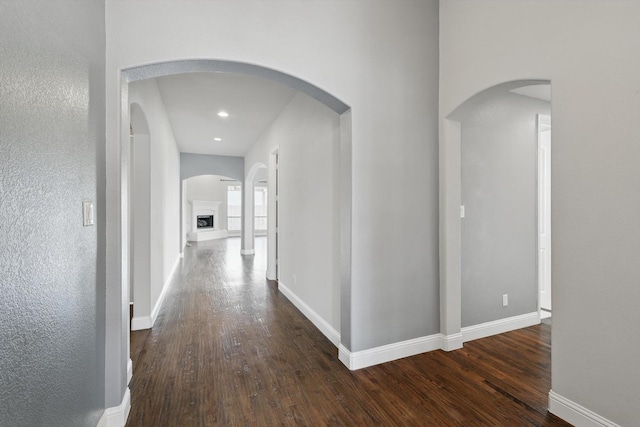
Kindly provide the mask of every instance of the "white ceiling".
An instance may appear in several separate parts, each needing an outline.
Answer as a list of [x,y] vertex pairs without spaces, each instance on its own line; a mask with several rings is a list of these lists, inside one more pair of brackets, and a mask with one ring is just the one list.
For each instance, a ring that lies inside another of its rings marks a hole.
[[[188,73],[155,78],[158,85],[176,141],[181,152],[233,156],[243,156],[281,112],[295,94],[295,90],[275,82],[257,77],[239,74],[206,72],[208,73]],[[216,114],[222,110],[228,112],[230,117],[222,118]],[[215,142],[214,137],[222,138],[222,142]]]

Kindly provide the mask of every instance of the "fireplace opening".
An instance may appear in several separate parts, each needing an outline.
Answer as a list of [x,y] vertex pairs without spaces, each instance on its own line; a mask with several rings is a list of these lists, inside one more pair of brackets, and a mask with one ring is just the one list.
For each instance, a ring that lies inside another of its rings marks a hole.
[[198,230],[202,229],[213,228],[214,226],[214,216],[212,215],[198,215],[197,218],[197,228]]

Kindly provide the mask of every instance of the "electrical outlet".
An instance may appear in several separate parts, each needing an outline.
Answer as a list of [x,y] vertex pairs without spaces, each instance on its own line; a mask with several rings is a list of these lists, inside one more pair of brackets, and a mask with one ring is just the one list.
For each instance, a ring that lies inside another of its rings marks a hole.
[[508,294],[503,294],[502,299],[502,303],[503,307],[509,306],[508,305]]
[[297,280],[296,275],[293,275],[293,284],[295,285],[297,284]]

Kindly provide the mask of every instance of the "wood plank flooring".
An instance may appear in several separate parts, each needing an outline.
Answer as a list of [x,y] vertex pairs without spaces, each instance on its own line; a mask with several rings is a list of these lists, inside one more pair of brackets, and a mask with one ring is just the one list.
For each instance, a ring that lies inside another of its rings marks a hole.
[[449,352],[436,351],[352,372],[337,360],[337,350],[277,289],[276,285],[265,280],[265,239],[257,239],[255,257],[240,257],[240,238],[203,242],[186,249],[184,260],[171,284],[162,309],[153,330],[132,332],[131,355],[133,361],[132,406],[126,427],[155,426],[372,426],[569,426],[546,411],[547,395],[550,388],[550,326],[546,324],[468,343],[460,350]]

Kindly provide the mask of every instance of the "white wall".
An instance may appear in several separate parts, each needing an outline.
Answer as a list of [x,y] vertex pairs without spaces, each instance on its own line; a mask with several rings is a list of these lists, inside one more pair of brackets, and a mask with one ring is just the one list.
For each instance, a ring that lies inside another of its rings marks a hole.
[[279,283],[293,293],[334,330],[333,335],[339,334],[340,326],[339,227],[339,161],[340,127],[339,116],[327,107],[304,94],[298,92],[275,121],[262,135],[245,157],[245,171],[256,163],[269,164],[269,154],[278,147],[280,156],[279,195]]
[[[336,96],[352,108],[352,208],[351,261],[350,322],[342,327],[350,329],[342,343],[349,350],[356,351],[439,333],[438,234],[438,149],[437,143],[438,55],[438,1],[397,1],[373,0],[306,2],[279,0],[268,2],[253,0],[244,2],[205,2],[107,1],[107,110],[108,170],[118,177],[120,70],[142,65],[194,58],[232,60],[254,64],[282,71],[309,82]],[[118,183],[115,177],[107,186],[114,207],[108,212],[108,235],[118,239]],[[117,259],[108,264],[117,275]]]
[[[465,217],[462,222],[462,328],[509,317],[531,313],[537,310],[537,135],[537,114],[550,114],[550,102],[511,93],[505,90],[475,107],[461,123],[461,181],[462,203],[465,207]],[[502,294],[508,294],[509,303],[507,307],[502,306]]]
[[[148,219],[150,242],[150,265],[149,312],[138,312],[134,301],[134,317],[150,316],[158,302],[163,289],[179,257],[180,191],[180,162],[179,153],[167,115],[155,80],[149,79],[131,83],[129,89],[129,102],[138,104],[144,112],[149,128],[149,209],[150,215]],[[132,227],[135,237],[138,224],[134,223]],[[136,294],[136,283],[133,283],[134,298]],[[134,208],[137,201],[133,200]]]
[[[217,220],[218,228],[223,229],[227,229],[227,193],[229,185],[240,185],[241,183],[237,181],[232,182],[228,181],[230,178],[217,175],[203,175],[194,177],[185,180],[186,186],[186,200],[187,204],[193,200],[222,201],[219,207],[219,217]],[[191,215],[188,213],[184,219],[185,225],[185,234],[191,230]],[[190,208],[187,205],[187,212],[190,212]],[[223,179],[227,181],[221,181]]]
[[552,227],[553,279],[552,386],[554,392],[620,425],[636,425],[640,417],[640,357],[640,336],[636,330],[640,317],[636,302],[640,300],[638,249],[640,242],[640,168],[640,120],[640,3],[629,1],[556,1],[542,2],[533,0],[453,1],[441,1],[440,18],[440,112],[443,119],[468,98],[484,89],[505,81],[534,78],[551,80],[553,91]]

